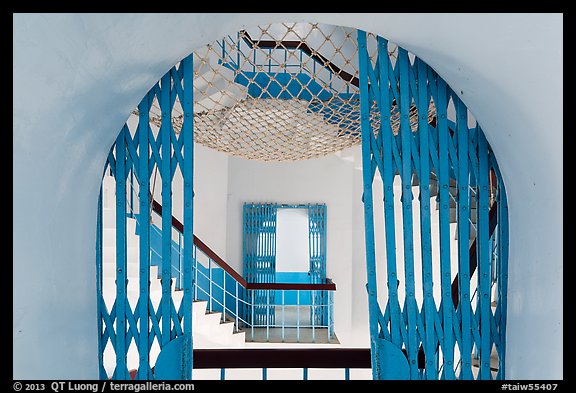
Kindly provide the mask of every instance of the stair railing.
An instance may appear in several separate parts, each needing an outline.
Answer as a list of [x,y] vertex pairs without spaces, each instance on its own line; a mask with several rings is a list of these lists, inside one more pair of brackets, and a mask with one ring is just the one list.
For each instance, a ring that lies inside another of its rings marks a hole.
[[[333,75],[338,76],[347,85],[346,94],[350,94],[349,85],[359,88],[359,82],[358,78],[339,67],[330,60],[312,48],[305,42],[297,40],[284,40],[280,41],[272,40],[262,40],[254,41],[247,31],[243,30],[238,33],[235,40],[230,35],[217,42],[221,50],[222,65],[226,66],[237,71],[241,71],[242,67],[252,64],[252,70],[247,72],[266,72],[270,73],[277,72],[285,73],[290,68],[298,68],[299,72],[303,72],[312,78],[320,80],[324,86],[328,86],[332,90]],[[297,58],[292,55],[295,59],[294,63],[290,63],[286,53],[284,61],[281,65],[276,62],[268,61],[267,64],[259,64],[255,53],[250,62],[242,62],[241,59],[251,59],[250,54],[244,53],[242,46],[249,51],[253,51],[255,47],[263,51],[267,50],[269,54],[274,50],[285,51],[299,51],[299,56]],[[302,56],[305,55],[312,60],[312,71],[302,65],[305,61]],[[326,74],[326,80],[320,76],[320,72]],[[227,39],[235,43],[233,46]],[[234,53],[236,53],[236,59],[234,59]]]
[[[330,343],[334,338],[334,298],[333,293],[336,289],[336,285],[328,278],[325,283],[316,284],[290,283],[249,283],[200,239],[194,234],[193,258],[194,268],[194,279],[193,292],[194,300],[207,300],[207,312],[222,312],[222,322],[227,320],[234,323],[234,329],[237,333],[242,328],[250,330],[251,341],[257,340],[257,328],[265,329],[265,340],[270,341],[272,328],[280,328],[282,341],[286,338],[286,329],[295,329],[297,342],[301,341],[301,329],[311,329],[312,342],[316,341],[318,329],[327,329],[327,338]],[[326,323],[322,324],[317,322],[313,315],[311,319],[308,312],[300,313],[301,307],[311,307],[312,310],[319,309],[327,314]],[[254,304],[254,296],[248,296],[250,292],[255,290],[262,291],[267,291],[266,302],[262,304]],[[179,220],[172,216],[172,226],[179,234],[183,233],[183,225]],[[296,322],[286,323],[286,309],[296,311]],[[161,204],[152,199],[152,210],[155,214],[162,215],[162,208]],[[265,310],[265,318],[255,318],[254,310],[259,306]],[[321,298],[326,299],[326,304],[313,304],[319,291],[324,292]],[[275,308],[279,309],[281,314],[280,323],[270,314]],[[183,250],[179,246],[178,251],[180,256]],[[310,319],[307,323],[301,316]],[[180,264],[177,271],[183,270]]]
[[[315,284],[289,283],[249,283],[237,272],[201,240],[194,234],[192,247],[194,270],[193,299],[207,301],[207,312],[221,312],[223,321],[234,322],[234,331],[238,332],[242,328],[249,329],[252,342],[256,339],[255,328],[266,328],[265,340],[270,341],[270,328],[281,328],[281,338],[284,342],[286,329],[295,328],[298,343],[301,337],[301,329],[312,329],[312,342],[316,341],[317,329],[327,329],[328,343],[334,338],[334,300],[333,293],[336,289],[335,284],[328,278],[325,283]],[[183,268],[183,224],[173,216],[171,221],[173,230],[172,255],[178,255],[177,261],[171,263],[171,278],[175,279],[175,290],[182,290]],[[137,189],[131,176],[126,192],[128,210],[126,214],[138,221],[140,214]],[[300,312],[300,307],[311,307],[313,313],[319,309],[326,313],[327,318],[324,324],[318,323],[313,314],[308,323],[300,317],[310,317],[308,312]],[[154,193],[150,192],[150,215],[162,216],[162,205],[153,198]],[[266,304],[254,304],[254,296],[249,296],[250,292],[257,291],[267,291]],[[150,241],[151,263],[155,260],[159,262],[162,258],[161,251],[154,247]],[[295,323],[285,323],[286,310],[296,309],[297,318]],[[151,218],[150,239],[156,236],[162,237],[162,230],[154,224]],[[258,320],[254,318],[254,309],[260,306],[266,310],[266,318]],[[276,323],[271,313],[277,306],[281,311],[281,323]],[[314,304],[318,291],[322,292],[322,299],[327,299],[325,304]],[[296,303],[290,303],[289,298],[296,298]],[[276,300],[276,293],[281,298],[280,304]]]

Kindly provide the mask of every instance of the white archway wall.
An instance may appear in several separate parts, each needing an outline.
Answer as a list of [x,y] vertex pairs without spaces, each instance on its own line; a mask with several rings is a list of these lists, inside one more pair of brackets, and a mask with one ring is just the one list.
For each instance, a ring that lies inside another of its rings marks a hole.
[[497,156],[506,184],[510,209],[510,251],[507,374],[508,378],[562,378],[563,211],[562,98],[563,18],[557,14],[259,14],[88,14],[14,14],[13,234],[14,299],[13,304],[13,378],[97,378],[95,251],[96,205],[100,177],[107,152],[128,115],[152,84],[175,63],[197,47],[248,25],[285,21],[313,21],[357,27],[384,36],[420,56],[449,83],[478,118]]

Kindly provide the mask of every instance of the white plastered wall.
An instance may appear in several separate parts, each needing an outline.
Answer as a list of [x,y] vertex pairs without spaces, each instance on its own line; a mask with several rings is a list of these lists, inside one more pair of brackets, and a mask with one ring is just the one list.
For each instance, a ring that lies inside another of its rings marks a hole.
[[292,204],[309,203],[327,203],[327,276],[333,279],[337,286],[334,301],[335,329],[339,337],[351,330],[352,287],[351,283],[352,273],[352,250],[351,246],[352,226],[352,192],[351,188],[354,166],[333,155],[322,158],[292,162],[262,162],[233,157],[229,158],[229,180],[228,187],[229,195],[227,233],[227,251],[228,261],[237,271],[242,272],[242,203],[247,202],[267,202]]

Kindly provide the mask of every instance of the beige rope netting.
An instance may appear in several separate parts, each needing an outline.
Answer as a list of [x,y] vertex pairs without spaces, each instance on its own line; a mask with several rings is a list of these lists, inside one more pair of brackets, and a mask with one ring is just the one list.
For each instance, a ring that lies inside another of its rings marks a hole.
[[[281,23],[245,30],[209,44],[194,51],[194,138],[197,143],[235,156],[266,161],[300,160],[323,156],[361,143],[358,75],[358,52],[355,29],[342,27],[307,23]],[[182,109],[177,99],[171,116],[176,134],[180,132],[182,124]],[[150,122],[159,127],[161,123],[160,108],[155,98],[150,114]],[[368,35],[368,50],[374,65],[376,53],[376,36]],[[394,106],[391,111],[392,130],[397,133],[399,125],[399,113]],[[374,102],[371,113],[373,128],[378,130],[379,116]],[[417,109],[412,105],[410,112],[410,120],[413,131],[417,126]],[[388,49],[393,65],[397,54],[397,46],[390,43]],[[435,113],[431,104],[428,114],[429,120]]]

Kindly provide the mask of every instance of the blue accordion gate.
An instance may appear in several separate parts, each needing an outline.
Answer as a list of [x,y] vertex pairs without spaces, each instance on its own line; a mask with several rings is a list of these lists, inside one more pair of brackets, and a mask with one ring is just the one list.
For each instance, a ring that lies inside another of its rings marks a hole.
[[[460,98],[429,65],[400,47],[391,57],[388,40],[357,30],[358,77],[339,69],[313,51],[313,65],[332,77],[336,74],[347,92],[328,95],[330,85],[288,83],[295,77],[287,72],[258,75],[260,79],[278,78],[275,95],[254,88],[256,77],[240,67],[233,68],[235,86],[248,86],[247,92],[263,101],[272,98],[281,103],[295,97],[308,102],[308,113],[322,103],[321,97],[333,104],[345,99],[347,103],[322,112],[326,123],[351,124],[359,120],[361,129],[363,192],[370,336],[374,379],[503,379],[505,375],[508,241],[508,209],[503,181],[495,156],[478,124]],[[100,193],[98,201],[97,245],[97,282],[99,378],[104,379],[192,379],[192,305],[194,281],[193,260],[194,77],[193,54],[189,55],[158,80],[138,105],[136,126],[126,122],[110,151],[104,172],[114,178],[114,201]],[[276,205],[244,205],[246,276],[248,282],[275,282]],[[326,281],[326,205],[309,205],[310,272],[313,282]],[[161,255],[151,256],[150,234],[154,186],[157,182],[162,191]],[[178,250],[174,251],[172,212],[181,207],[184,223]],[[157,301],[152,298],[151,277],[151,258],[159,258],[160,287]],[[175,174],[182,178],[183,206],[175,206],[172,198]],[[312,306],[313,322],[324,325],[330,316]],[[128,244],[128,229],[134,224],[140,240],[137,248]],[[274,318],[274,309],[254,309],[256,319]],[[114,354],[114,365],[110,370],[104,366],[107,350]],[[385,243],[385,258],[377,258],[377,242]],[[153,104],[160,108],[160,117],[152,121],[151,110]],[[375,188],[384,195],[381,209],[375,199]],[[383,228],[375,227],[377,213],[384,215]],[[359,137],[358,131],[341,133],[338,138]],[[112,255],[103,244],[106,238],[115,245]],[[113,284],[111,300],[105,296],[104,286]],[[208,128],[206,110],[196,113]],[[226,46],[222,46],[222,67],[227,68],[226,57]],[[252,48],[275,43],[249,41]],[[181,301],[175,300],[173,286],[181,291]],[[437,214],[432,211],[431,198],[436,198]],[[154,347],[160,348],[155,360],[150,356]],[[326,304],[326,299],[314,298],[314,304]],[[396,250],[401,243],[403,254],[398,258]],[[178,132],[174,131],[174,118],[180,123]],[[284,43],[285,54],[295,49]],[[114,231],[107,227],[107,220],[113,220]],[[319,76],[313,72],[311,81]],[[336,123],[344,115],[344,122]]]
[[[103,221],[107,220],[101,189],[98,206],[97,251],[97,278],[100,379],[190,379],[192,371],[192,300],[193,274],[192,270],[193,222],[193,56],[189,55],[164,75],[144,97],[138,106],[138,123],[135,128],[125,124],[110,151],[105,169],[115,180],[114,201],[108,209],[115,223],[110,240],[115,246],[115,253],[108,262],[103,242],[105,231]],[[161,182],[163,215],[161,221],[162,236],[161,263],[158,274],[161,279],[160,298],[156,306],[151,299],[151,254],[150,239],[152,195],[150,178],[156,169]],[[183,204],[184,232],[182,236],[182,272],[175,273],[171,262],[178,252],[173,249],[172,200],[173,179],[177,170],[183,179]],[[135,220],[140,241],[137,250],[127,245],[127,221]],[[148,118],[153,101],[158,103],[162,112],[162,125],[153,131]],[[183,112],[182,131],[176,135],[171,120],[177,96]],[[112,280],[102,280],[108,271],[107,266],[111,266],[114,272],[113,299],[107,304],[104,297],[104,285]],[[104,366],[104,354],[107,344],[112,346],[115,359],[114,369],[110,376]],[[178,279],[183,294],[178,309],[172,292],[172,285]],[[161,349],[154,364],[150,356],[154,343]],[[137,364],[127,365],[136,356]],[[130,347],[135,345],[137,353],[131,352]],[[136,375],[129,375],[136,370]]]
[[[367,278],[372,359],[374,379],[488,379],[504,377],[508,243],[507,206],[505,190],[496,160],[479,125],[469,126],[469,112],[460,98],[432,68],[400,47],[397,59],[389,56],[387,40],[358,31],[360,96],[362,131],[362,158]],[[387,297],[384,309],[379,304],[377,292],[377,263],[375,253],[375,214],[373,188],[378,186],[375,177],[377,171],[381,178],[386,249],[385,274]],[[439,212],[439,242],[434,244],[431,237],[431,215],[430,198],[436,196]],[[397,174],[401,181],[401,218],[394,215],[394,179]],[[400,220],[402,225],[403,260],[397,260],[395,223]],[[457,258],[451,260],[451,244],[450,223],[457,223]],[[413,214],[413,186],[418,185],[420,225],[415,224]],[[432,248],[439,249],[439,267],[432,264]],[[419,246],[414,240],[414,230],[419,230],[421,237]],[[416,261],[414,250],[418,246],[421,251],[421,261]],[[430,120],[427,113],[433,105],[436,115]],[[422,278],[421,284],[414,281],[417,274]],[[421,265],[421,271],[415,271],[416,262]],[[440,277],[440,283],[432,281],[435,275]],[[405,296],[401,298],[398,290],[403,289]],[[417,113],[416,122],[410,120]],[[404,282],[398,279],[402,273]]]

